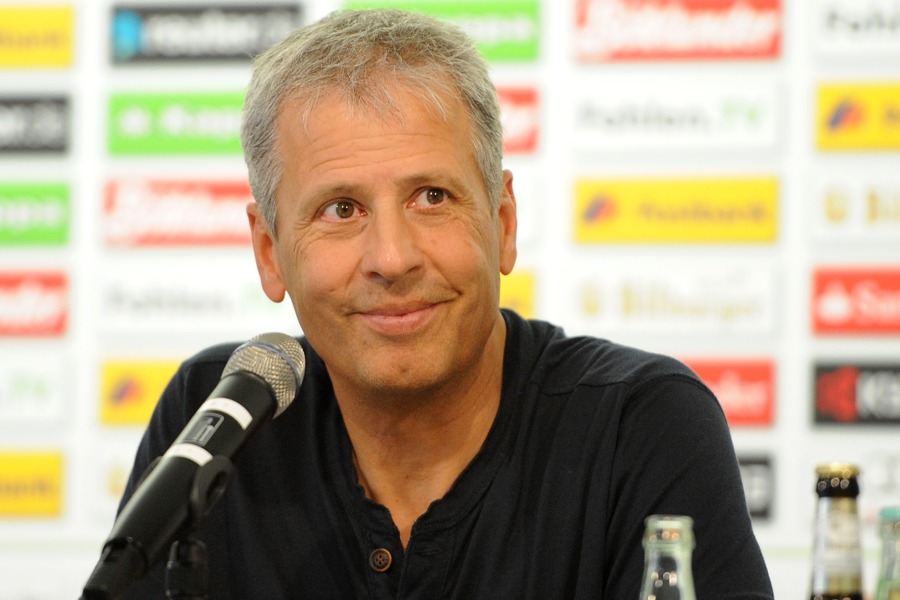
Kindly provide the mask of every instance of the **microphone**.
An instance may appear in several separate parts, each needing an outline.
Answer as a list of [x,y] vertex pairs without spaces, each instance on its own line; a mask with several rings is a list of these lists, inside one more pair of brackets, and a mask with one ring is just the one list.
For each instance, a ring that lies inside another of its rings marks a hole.
[[[187,532],[192,522],[206,515],[192,514],[198,505],[208,508],[220,497],[230,471],[230,460],[263,425],[283,412],[295,398],[305,373],[305,357],[299,342],[284,333],[265,333],[251,339],[237,348],[228,360],[219,383],[165,454],[152,463],[144,473],[133,494],[116,520],[102,550],[101,557],[83,590],[81,600],[113,600],[120,597],[134,580],[144,575],[179,536]],[[227,476],[225,481],[207,481],[211,491],[206,498],[197,498],[199,481],[203,479],[203,469],[216,466],[225,463],[229,470],[214,473],[213,478],[221,480],[221,475]]]

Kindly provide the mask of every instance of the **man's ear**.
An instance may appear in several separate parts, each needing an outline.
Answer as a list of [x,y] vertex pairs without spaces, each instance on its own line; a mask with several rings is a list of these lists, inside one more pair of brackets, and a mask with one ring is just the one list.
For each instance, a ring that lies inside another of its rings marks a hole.
[[285,298],[286,290],[273,233],[271,232],[267,223],[260,213],[259,208],[256,202],[252,202],[247,205],[246,210],[251,231],[251,237],[255,259],[263,290],[268,298],[274,302],[280,302]]
[[517,224],[516,201],[513,189],[513,177],[511,171],[503,170],[503,186],[500,193],[498,211],[498,221],[500,248],[500,272],[504,275],[508,275],[513,269],[517,256],[516,238],[517,232]]

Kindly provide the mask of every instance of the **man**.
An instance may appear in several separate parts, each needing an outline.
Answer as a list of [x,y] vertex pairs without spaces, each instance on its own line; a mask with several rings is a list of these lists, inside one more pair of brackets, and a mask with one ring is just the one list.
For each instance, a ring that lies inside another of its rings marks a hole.
[[[499,107],[485,65],[469,39],[457,29],[419,16],[389,10],[336,13],[290,36],[257,60],[247,99],[242,137],[256,203],[248,207],[255,256],[264,292],[276,303],[289,296],[303,330],[308,370],[298,399],[236,458],[234,479],[199,534],[209,549],[212,600],[324,598],[637,598],[641,582],[643,519],[653,513],[687,514],[695,520],[694,574],[698,599],[772,599],[766,568],[750,525],[729,432],[717,400],[687,368],[673,360],[591,338],[568,338],[557,327],[499,310],[499,275],[511,272],[516,258],[516,207],[511,173],[502,170]],[[236,343],[209,349],[186,362],[166,389],[142,441],[123,504],[149,462],[165,451],[215,385]],[[158,564],[126,597],[161,598],[163,566]]]

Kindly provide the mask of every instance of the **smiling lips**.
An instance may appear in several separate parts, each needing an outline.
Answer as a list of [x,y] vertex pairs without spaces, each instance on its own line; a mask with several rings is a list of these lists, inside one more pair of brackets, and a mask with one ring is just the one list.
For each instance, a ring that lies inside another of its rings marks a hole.
[[357,313],[371,329],[383,335],[395,336],[410,334],[415,332],[426,325],[430,320],[440,302],[432,303],[416,303],[379,307]]

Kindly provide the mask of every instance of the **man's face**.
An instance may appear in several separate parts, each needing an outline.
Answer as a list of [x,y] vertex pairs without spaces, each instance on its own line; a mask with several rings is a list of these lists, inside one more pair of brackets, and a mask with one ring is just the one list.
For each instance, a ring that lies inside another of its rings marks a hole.
[[258,268],[267,296],[278,302],[288,293],[305,334],[326,363],[337,389],[352,389],[358,393],[400,395],[427,392],[481,367],[489,360],[484,354],[488,339],[505,332],[498,308],[499,274],[510,272],[515,261],[515,207],[510,174],[505,172],[498,215],[493,212],[470,143],[470,122],[460,102],[450,102],[446,121],[434,116],[410,93],[400,94],[401,119],[383,118],[362,109],[349,110],[341,96],[322,97],[304,129],[300,119],[300,106],[288,100],[278,119],[278,146],[284,172],[277,190],[277,239],[272,238],[253,204],[249,210]]

